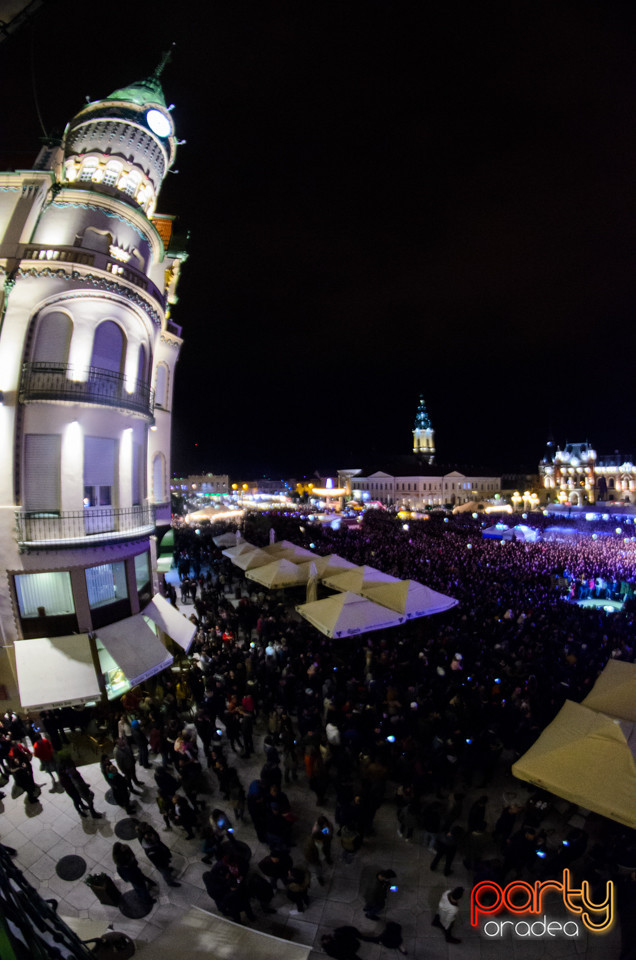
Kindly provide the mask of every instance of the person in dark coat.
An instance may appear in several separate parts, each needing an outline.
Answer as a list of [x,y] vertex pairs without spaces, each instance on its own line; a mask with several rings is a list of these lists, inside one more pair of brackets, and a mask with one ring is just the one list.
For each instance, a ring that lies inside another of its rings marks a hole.
[[157,901],[151,897],[149,890],[150,886],[157,887],[156,882],[143,874],[132,850],[126,843],[115,842],[112,854],[118,875],[126,882],[131,883],[140,900],[146,903],[153,904]]
[[247,885],[246,887],[249,898],[257,900],[262,911],[267,914],[273,914],[277,911],[270,906],[274,893],[270,883],[265,878],[255,871],[251,870],[247,877]]
[[285,850],[279,849],[272,849],[271,853],[260,861],[258,865],[262,873],[267,876],[274,892],[277,890],[279,881],[284,885],[293,865],[292,857]]
[[37,803],[40,791],[34,780],[31,762],[31,752],[16,741],[13,741],[11,747],[8,758],[8,762],[9,772],[13,779],[16,786],[27,794],[27,799],[29,803]]
[[175,881],[173,876],[174,872],[170,865],[172,857],[171,851],[161,840],[158,834],[150,824],[140,822],[136,826],[138,838],[144,852],[150,861],[156,868],[170,887],[181,887],[179,883]]
[[430,865],[430,869],[434,872],[443,856],[445,859],[444,874],[447,876],[451,874],[453,861],[457,852],[459,833],[458,827],[452,827],[444,833],[440,833],[436,839],[435,844],[436,854]]
[[143,787],[143,783],[138,780],[136,772],[136,761],[130,745],[125,737],[120,737],[115,747],[114,754],[114,759],[127,783],[131,793],[137,793],[141,794],[141,791],[134,791],[133,784]]
[[396,873],[391,869],[384,869],[377,872],[374,879],[365,887],[364,898],[365,902],[364,911],[367,918],[375,921],[379,920],[378,914],[384,909],[390,886],[396,877]]
[[87,809],[95,820],[102,818],[103,814],[96,812],[93,804],[94,794],[75,766],[70,758],[58,767],[58,775],[59,781],[65,791],[72,801],[76,810],[82,818],[87,817]]
[[186,797],[176,794],[172,797],[175,814],[175,822],[184,828],[186,832],[186,839],[194,839],[194,831],[198,824],[197,815],[195,809],[191,806]]
[[131,801],[127,782],[114,765],[107,757],[103,757],[101,765],[103,774],[117,804],[125,809],[130,816],[135,812],[135,808]]

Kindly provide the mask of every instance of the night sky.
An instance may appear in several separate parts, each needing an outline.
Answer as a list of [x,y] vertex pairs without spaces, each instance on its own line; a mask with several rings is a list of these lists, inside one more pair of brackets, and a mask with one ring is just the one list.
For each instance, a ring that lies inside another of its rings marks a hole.
[[191,232],[174,320],[183,326],[184,345],[178,368],[173,421],[173,469],[181,473],[205,469],[240,477],[286,476],[367,464],[410,452],[412,424],[420,392],[426,397],[442,462],[536,467],[548,439],[593,442],[599,452],[635,453],[633,418],[636,196],[636,64],[633,47],[636,8],[620,3],[465,3],[230,0],[205,4],[165,3],[95,8],[46,3],[31,22],[0,44],[0,168],[30,167],[41,135],[33,89],[47,134],[60,129],[85,102],[150,73],[171,41],[178,45],[162,80],[180,138],[186,139],[160,197],[158,211],[178,215],[177,230]]

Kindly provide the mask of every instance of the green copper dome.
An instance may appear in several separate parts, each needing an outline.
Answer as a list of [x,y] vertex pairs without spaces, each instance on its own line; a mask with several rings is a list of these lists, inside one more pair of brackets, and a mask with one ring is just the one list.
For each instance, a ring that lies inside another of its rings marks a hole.
[[115,91],[106,98],[108,100],[131,102],[141,106],[148,104],[156,104],[166,107],[166,104],[161,84],[159,79],[153,75],[147,79],[138,81]]

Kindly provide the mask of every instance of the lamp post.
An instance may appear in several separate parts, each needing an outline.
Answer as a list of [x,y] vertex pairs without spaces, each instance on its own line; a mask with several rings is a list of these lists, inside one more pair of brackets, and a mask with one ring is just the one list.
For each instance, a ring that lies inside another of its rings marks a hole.
[[522,501],[522,498],[518,491],[516,491],[512,494],[511,499],[513,503],[513,508],[515,512],[518,512],[520,502]]

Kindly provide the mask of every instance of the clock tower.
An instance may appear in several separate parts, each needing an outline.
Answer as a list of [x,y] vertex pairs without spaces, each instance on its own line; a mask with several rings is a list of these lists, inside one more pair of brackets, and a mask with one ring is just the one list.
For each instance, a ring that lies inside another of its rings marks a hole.
[[421,394],[420,397],[413,430],[413,453],[420,456],[423,460],[429,464],[434,463],[435,451],[434,434],[423,396]]

